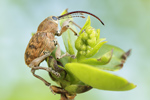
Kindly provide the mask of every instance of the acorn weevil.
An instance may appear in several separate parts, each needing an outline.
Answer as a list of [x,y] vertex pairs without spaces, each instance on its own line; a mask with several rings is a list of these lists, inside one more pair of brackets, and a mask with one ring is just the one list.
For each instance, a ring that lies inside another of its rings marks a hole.
[[[52,73],[57,76],[60,77],[60,75],[57,71],[50,69],[52,68],[44,67],[39,67],[40,63],[48,57],[49,57],[51,53],[55,50],[56,46],[57,46],[56,52],[55,55],[56,58],[59,59],[65,56],[69,56],[74,57],[66,53],[62,55],[61,54],[60,46],[55,37],[56,36],[61,36],[63,32],[64,32],[68,29],[69,29],[74,32],[75,36],[76,35],[78,34],[70,27],[69,28],[69,23],[71,23],[75,25],[81,29],[77,24],[70,20],[65,21],[62,26],[60,31],[59,33],[58,26],[58,20],[59,20],[66,17],[66,16],[74,14],[81,14],[83,13],[91,15],[98,19],[104,26],[104,23],[96,16],[95,15],[85,11],[73,11],[60,16],[51,16],[47,17],[44,21],[42,21],[38,27],[37,32],[33,35],[28,44],[25,52],[24,59],[25,57],[25,62],[31,69],[32,74],[36,77],[41,80],[48,86],[52,85],[51,84],[41,77],[35,74],[35,71],[39,69],[45,70]],[[83,17],[82,15],[81,17]]]

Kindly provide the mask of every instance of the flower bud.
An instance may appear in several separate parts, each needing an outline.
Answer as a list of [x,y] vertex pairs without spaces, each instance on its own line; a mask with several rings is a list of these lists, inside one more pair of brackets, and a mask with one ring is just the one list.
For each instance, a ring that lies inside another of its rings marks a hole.
[[[99,37],[100,35],[100,29],[95,30],[94,28],[90,26],[90,18],[88,17],[86,24],[85,24],[79,33],[79,35],[75,43],[75,46],[78,51],[80,55],[87,57],[87,58],[92,56],[97,52],[91,53],[94,47],[98,48],[96,46],[100,41]],[[97,48],[96,50],[98,50]]]

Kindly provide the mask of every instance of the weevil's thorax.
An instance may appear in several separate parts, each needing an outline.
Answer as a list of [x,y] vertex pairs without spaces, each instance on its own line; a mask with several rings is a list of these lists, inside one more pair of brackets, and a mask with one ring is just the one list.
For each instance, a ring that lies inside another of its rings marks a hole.
[[46,32],[53,33],[55,36],[55,32],[56,34],[58,31],[58,17],[56,16],[51,16],[47,17],[44,21],[42,21],[38,27],[37,31],[40,32]]

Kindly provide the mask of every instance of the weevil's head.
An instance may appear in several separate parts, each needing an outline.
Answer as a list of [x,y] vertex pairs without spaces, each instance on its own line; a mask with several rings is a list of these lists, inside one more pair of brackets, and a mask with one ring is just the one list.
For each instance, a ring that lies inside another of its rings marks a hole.
[[96,18],[97,19],[104,25],[104,24],[100,18],[93,14],[89,12],[83,11],[74,11],[70,12],[60,16],[51,16],[47,17],[44,21],[41,22],[37,30],[39,32],[47,32],[51,33],[55,35],[58,34],[59,30],[58,29],[58,20],[62,19],[69,15],[75,14],[79,14],[82,16],[73,16],[75,17],[79,17],[83,18],[85,17],[81,15],[85,14],[83,13],[88,14]]
[[56,23],[57,25],[58,23],[58,17],[56,16],[51,16],[47,17],[48,20],[52,20],[51,21]]
[[47,17],[44,21],[41,22],[37,30],[38,31],[45,32],[49,32],[54,34],[54,36],[56,32],[57,34],[58,30],[58,17],[56,16],[51,16]]

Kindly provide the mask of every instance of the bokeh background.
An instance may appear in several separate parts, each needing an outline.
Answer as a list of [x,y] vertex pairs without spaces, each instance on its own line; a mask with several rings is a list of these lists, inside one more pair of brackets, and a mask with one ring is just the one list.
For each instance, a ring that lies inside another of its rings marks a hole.
[[[137,85],[135,89],[128,91],[121,92],[107,91],[92,89],[91,91],[81,94],[76,97],[76,100],[150,100],[150,65],[149,67],[150,57],[150,0],[73,0],[23,0],[0,0],[0,100],[59,100],[59,95],[53,95],[47,87],[40,81],[31,75],[29,68],[25,65],[24,60],[24,53],[29,40],[31,37],[31,32],[35,32],[40,22],[50,15],[59,15],[64,9],[69,8],[69,11],[79,10],[83,10],[91,12],[98,16],[102,19],[106,26],[102,26],[95,18],[91,17],[93,27],[101,29],[101,37],[106,37],[109,44],[112,44],[118,46],[124,50],[132,49],[132,53],[124,66],[120,71],[114,72],[115,74],[123,77]],[[87,19],[76,18],[75,21],[82,27]],[[51,81],[48,76],[46,72],[39,71],[38,74],[40,74],[48,80]],[[62,39],[60,36],[58,39],[60,43],[62,43]],[[63,44],[61,44],[63,50],[65,50]],[[41,63],[45,66],[47,64]],[[53,81],[52,84],[56,84]]]

